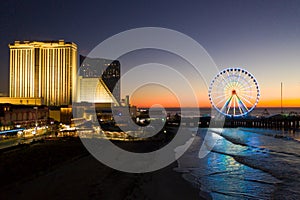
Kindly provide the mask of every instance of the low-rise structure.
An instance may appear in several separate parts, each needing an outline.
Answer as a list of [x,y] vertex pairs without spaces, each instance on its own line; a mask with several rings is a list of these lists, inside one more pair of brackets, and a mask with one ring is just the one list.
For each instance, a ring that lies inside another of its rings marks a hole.
[[0,104],[0,130],[8,130],[12,129],[16,127],[33,127],[37,125],[44,125],[47,123],[48,117],[48,108],[45,106],[38,106],[20,105],[4,104]]

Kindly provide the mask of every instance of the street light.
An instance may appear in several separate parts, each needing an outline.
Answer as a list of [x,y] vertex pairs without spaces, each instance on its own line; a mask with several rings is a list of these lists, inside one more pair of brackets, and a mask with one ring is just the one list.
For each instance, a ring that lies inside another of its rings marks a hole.
[[37,119],[37,115],[38,107],[36,106],[34,107],[35,111],[35,135],[37,132],[37,128],[38,124]]

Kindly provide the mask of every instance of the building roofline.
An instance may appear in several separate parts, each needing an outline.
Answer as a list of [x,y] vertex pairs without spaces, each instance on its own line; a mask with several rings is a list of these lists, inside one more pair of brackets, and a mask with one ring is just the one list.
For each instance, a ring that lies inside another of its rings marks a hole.
[[77,44],[73,42],[67,42],[63,40],[45,40],[29,41],[28,40],[20,41],[17,40],[13,43],[9,43],[8,47],[9,46],[11,48],[16,47],[23,47],[21,46],[27,47],[28,45],[35,46],[33,45],[41,46],[49,44],[58,45],[70,45],[77,48]]

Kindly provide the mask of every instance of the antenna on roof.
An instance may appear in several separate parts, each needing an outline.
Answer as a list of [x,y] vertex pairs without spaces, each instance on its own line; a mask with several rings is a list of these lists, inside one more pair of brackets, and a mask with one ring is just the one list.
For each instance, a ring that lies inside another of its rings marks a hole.
[[283,113],[283,109],[282,100],[283,92],[282,91],[283,87],[283,83],[281,81],[281,113]]

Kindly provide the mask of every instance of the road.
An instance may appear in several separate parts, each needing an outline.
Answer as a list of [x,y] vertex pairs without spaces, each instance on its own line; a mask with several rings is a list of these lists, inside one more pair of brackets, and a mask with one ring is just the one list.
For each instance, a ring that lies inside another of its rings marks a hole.
[[46,134],[42,134],[44,135],[33,136],[25,137],[26,138],[22,137],[17,137],[17,136],[12,138],[4,139],[0,139],[0,149],[3,149],[14,146],[21,144],[28,144],[35,140],[39,140],[45,137]]

